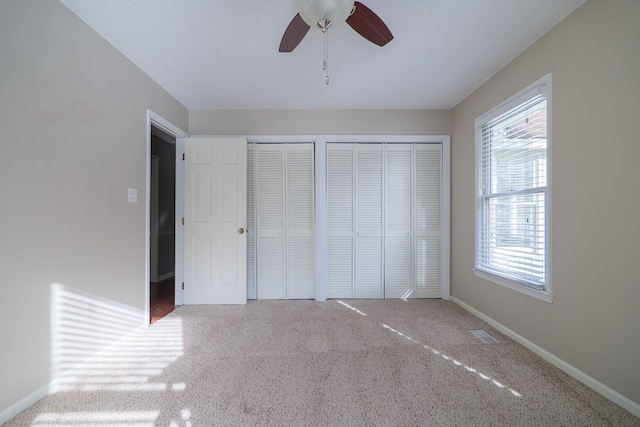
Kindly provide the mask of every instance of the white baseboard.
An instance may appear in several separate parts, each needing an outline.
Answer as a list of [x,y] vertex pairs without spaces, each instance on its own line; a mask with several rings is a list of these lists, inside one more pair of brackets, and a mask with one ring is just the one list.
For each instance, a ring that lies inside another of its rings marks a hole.
[[3,409],[0,413],[0,425],[2,425],[39,401],[48,395],[50,391],[50,385],[48,384],[43,386],[38,389],[7,408]]
[[640,404],[635,402],[596,380],[568,363],[539,346],[519,335],[505,326],[472,307],[460,300],[452,296],[450,300],[484,321],[511,338],[524,346],[569,375],[586,385],[606,398],[612,401],[638,417],[640,417]]

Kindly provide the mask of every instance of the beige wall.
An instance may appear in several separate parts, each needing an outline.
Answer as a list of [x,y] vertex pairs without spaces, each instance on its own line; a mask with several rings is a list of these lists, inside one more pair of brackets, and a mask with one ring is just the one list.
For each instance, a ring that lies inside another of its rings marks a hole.
[[[188,111],[58,2],[45,0],[5,0],[0,3],[0,128],[4,132],[0,161],[0,261],[3,296],[0,300],[1,377],[0,411],[48,383],[50,379],[51,284],[56,283],[94,298],[144,310],[146,108],[151,109],[192,134],[452,134],[452,295],[634,401],[640,403],[640,333],[640,281],[634,267],[640,253],[639,213],[640,153],[636,128],[640,106],[640,2],[633,0],[611,2],[590,0],[455,108],[450,111],[359,110],[355,111]],[[476,278],[472,273],[474,232],[474,119],[547,72],[553,72],[553,274],[555,301],[550,305]],[[138,204],[126,203],[127,187],[138,188]]]
[[[640,143],[638,137],[638,123],[640,116],[640,4],[637,0],[615,1],[591,0],[578,9],[452,110],[452,295],[640,405],[640,275],[637,270],[640,254]],[[552,220],[553,304],[548,304],[475,277],[472,271],[474,257],[474,119],[548,72],[553,72]]]
[[[146,113],[147,107],[186,130],[188,125],[188,111],[58,1],[46,0],[3,0],[0,4],[0,128],[2,132],[2,152],[0,156],[0,264],[2,297],[0,301],[0,412],[48,383],[50,379],[51,283],[57,283],[88,296],[143,311],[145,302],[145,230]],[[127,187],[138,188],[138,204],[127,203]]]
[[193,135],[335,135],[361,134],[372,135],[376,134],[423,135],[449,135],[451,131],[451,112],[447,110],[203,110],[195,111],[189,112],[189,133]]

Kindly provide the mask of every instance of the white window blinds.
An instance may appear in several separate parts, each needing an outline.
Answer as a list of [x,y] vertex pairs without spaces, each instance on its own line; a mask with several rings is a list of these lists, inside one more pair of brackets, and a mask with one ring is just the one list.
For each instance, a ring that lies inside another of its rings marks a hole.
[[517,105],[500,114],[477,122],[479,181],[479,189],[476,243],[476,268],[502,277],[510,281],[544,291],[547,280],[547,220],[546,215],[547,193],[547,144],[548,140],[547,117],[547,96],[544,90],[538,89],[517,99]]

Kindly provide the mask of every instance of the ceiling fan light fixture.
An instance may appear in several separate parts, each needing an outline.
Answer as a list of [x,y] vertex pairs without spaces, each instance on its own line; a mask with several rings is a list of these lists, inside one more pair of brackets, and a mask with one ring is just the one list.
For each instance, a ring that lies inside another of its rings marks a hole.
[[[346,21],[353,9],[355,0],[296,0],[295,2],[298,11],[303,20],[311,27],[318,27],[325,31],[333,23],[335,24]],[[324,22],[324,28],[321,23]]]

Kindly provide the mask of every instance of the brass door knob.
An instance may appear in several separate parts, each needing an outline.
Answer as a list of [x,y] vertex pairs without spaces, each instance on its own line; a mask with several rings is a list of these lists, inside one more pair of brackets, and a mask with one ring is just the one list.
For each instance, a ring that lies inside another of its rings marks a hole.
[[243,228],[239,228],[238,231],[239,234],[243,234],[245,230]]

